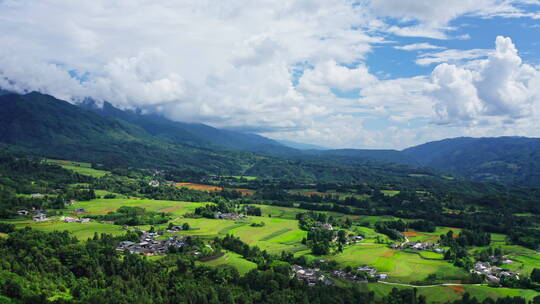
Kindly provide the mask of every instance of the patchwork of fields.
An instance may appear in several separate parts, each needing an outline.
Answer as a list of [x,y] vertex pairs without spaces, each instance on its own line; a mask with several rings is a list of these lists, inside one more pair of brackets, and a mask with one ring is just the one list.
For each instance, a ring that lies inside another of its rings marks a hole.
[[[442,259],[443,255],[432,252],[423,252],[396,250],[390,249],[387,244],[377,244],[378,241],[389,242],[388,237],[376,232],[371,228],[376,221],[397,219],[390,216],[350,216],[354,225],[351,229],[365,236],[364,241],[353,245],[346,246],[342,253],[320,257],[313,256],[308,248],[301,243],[308,233],[299,229],[296,214],[306,211],[301,209],[266,205],[256,205],[262,209],[262,216],[238,220],[223,220],[203,218],[185,218],[184,215],[208,203],[199,203],[129,198],[101,199],[78,202],[68,207],[65,214],[71,216],[76,208],[84,208],[89,214],[98,215],[114,211],[122,206],[141,207],[149,211],[170,213],[174,224],[188,223],[192,229],[176,234],[196,236],[206,239],[232,234],[251,246],[257,246],[271,253],[278,254],[282,251],[292,252],[297,256],[303,255],[310,259],[324,259],[336,261],[342,267],[348,266],[355,267],[366,264],[376,268],[379,272],[389,274],[388,283],[409,283],[425,280],[430,274],[445,282],[459,282],[467,277],[468,273]],[[485,286],[437,286],[435,287],[418,287],[418,293],[425,295],[432,301],[458,299],[465,292],[472,292],[480,299],[505,295],[522,296],[530,299],[538,294],[533,291],[499,288],[492,288]],[[43,231],[68,230],[81,240],[91,238],[95,232],[120,235],[126,232],[120,226],[92,221],[88,223],[63,223],[58,216],[44,222],[33,222],[29,220],[9,220],[18,227],[29,226]],[[504,267],[518,272],[530,273],[534,267],[540,268],[540,258],[534,251],[518,246],[506,245],[505,235],[492,234],[492,245],[501,247],[516,263]],[[242,275],[257,267],[234,252],[225,252],[224,256],[198,263],[214,267],[235,267]],[[440,235],[452,230],[456,234],[462,230],[456,228],[438,227],[435,232],[429,233],[409,230],[404,234],[412,241],[437,242]],[[381,297],[389,292],[392,288],[407,288],[403,286],[380,283],[361,284],[366,288],[375,291],[377,297]],[[155,228],[165,229],[167,225],[163,224]],[[342,214],[330,213],[335,216],[344,217]],[[149,229],[149,226],[141,226],[140,229]],[[251,226],[254,222],[263,226]]]

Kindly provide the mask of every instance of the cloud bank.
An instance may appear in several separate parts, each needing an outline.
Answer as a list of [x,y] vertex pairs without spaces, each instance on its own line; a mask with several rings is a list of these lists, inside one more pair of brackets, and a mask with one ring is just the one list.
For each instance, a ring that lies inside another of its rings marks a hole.
[[[395,46],[395,37],[414,36],[449,39],[456,28],[450,23],[461,15],[488,18],[531,14],[518,6],[524,1],[449,1],[388,0],[364,1],[286,0],[282,1],[212,0],[163,1],[133,0],[110,1],[0,0],[0,87],[22,93],[35,90],[74,102],[90,97],[100,101],[108,101],[121,108],[139,108],[145,111],[159,113],[176,120],[207,123],[215,126],[260,133],[275,138],[289,139],[336,147],[389,147],[400,148],[428,140],[454,135],[512,134],[535,135],[526,128],[538,124],[532,117],[539,114],[539,69],[523,62],[510,38],[497,37],[495,49],[453,49],[429,42],[418,42]],[[417,52],[416,64],[430,68],[431,73],[408,78],[385,79],[370,69],[368,56],[385,46],[409,53]]]

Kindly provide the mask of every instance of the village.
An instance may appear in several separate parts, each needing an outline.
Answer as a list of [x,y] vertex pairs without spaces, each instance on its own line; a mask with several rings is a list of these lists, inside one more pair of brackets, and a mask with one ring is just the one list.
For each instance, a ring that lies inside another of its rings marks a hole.
[[[492,265],[488,262],[477,261],[474,267],[470,272],[485,276],[486,280],[492,283],[499,283],[503,277],[511,278],[515,279],[519,279],[519,274],[514,272],[509,271],[497,266]],[[511,264],[513,261],[505,259],[502,264]]]
[[152,232],[141,231],[142,233],[139,243],[128,241],[121,241],[115,250],[122,251],[128,251],[133,254],[139,254],[147,256],[159,255],[163,255],[167,253],[170,248],[179,249],[185,245],[184,238],[175,235],[163,240],[157,240],[156,238],[160,236],[158,233]]
[[389,246],[393,249],[397,249],[401,250],[410,249],[418,251],[430,251],[441,254],[444,254],[445,250],[442,248],[437,244],[429,242],[411,242],[407,241],[403,243],[394,243]]
[[[387,274],[380,273],[375,269],[366,265],[361,266],[357,267],[356,271],[365,273],[365,275],[358,273],[353,273],[342,270],[335,270],[330,273],[335,278],[337,278],[358,283],[368,282],[368,278],[377,281],[389,278]],[[320,282],[326,285],[335,285],[319,268],[313,268],[296,265],[292,265],[292,273],[291,277],[295,277],[299,280],[307,282],[308,286],[313,286]]]

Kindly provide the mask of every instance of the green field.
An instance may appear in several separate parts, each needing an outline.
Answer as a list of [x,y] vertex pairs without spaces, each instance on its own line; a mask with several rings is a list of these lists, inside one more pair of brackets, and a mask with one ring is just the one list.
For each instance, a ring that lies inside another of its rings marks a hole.
[[[192,229],[185,231],[181,231],[176,234],[196,236],[206,239],[232,234],[251,246],[256,246],[277,255],[282,251],[293,252],[295,256],[304,255],[309,259],[318,259],[322,258],[338,262],[341,267],[350,266],[355,267],[366,264],[389,276],[388,282],[407,283],[425,280],[430,274],[435,274],[440,281],[455,282],[463,279],[468,275],[465,270],[458,268],[443,260],[441,254],[430,252],[413,252],[392,250],[385,244],[374,244],[377,237],[386,241],[387,237],[376,232],[371,228],[376,221],[397,219],[390,216],[348,216],[355,222],[352,230],[362,234],[366,237],[362,243],[347,246],[342,253],[320,257],[313,256],[308,248],[300,242],[308,233],[299,229],[296,215],[304,210],[293,208],[263,205],[255,205],[262,209],[263,216],[234,221],[203,218],[184,218],[183,215],[207,203],[182,202],[131,198],[118,198],[114,199],[97,199],[89,201],[78,202],[67,208],[66,215],[76,208],[83,208],[91,214],[105,214],[122,206],[138,206],[151,211],[172,213],[173,217],[172,222],[177,225],[188,223]],[[27,220],[8,221],[19,227],[30,226],[41,231],[70,231],[78,238],[83,240],[92,237],[95,232],[117,235],[125,233],[119,226],[94,222],[82,224],[78,223],[66,223],[58,221],[34,222]],[[504,267],[522,273],[529,274],[532,269],[540,266],[540,260],[534,251],[518,246],[504,245],[505,235],[492,234],[493,243],[499,244],[515,263]],[[257,266],[232,252],[227,252],[224,256],[202,264],[218,267],[229,265],[236,268],[241,273],[245,273]],[[459,234],[460,229],[445,227],[439,227],[432,233],[409,231],[411,241],[427,241],[436,242],[441,234],[445,234],[451,230]],[[462,291],[442,287],[425,288],[421,290],[435,300],[458,295]],[[481,297],[497,295],[503,292],[515,294],[523,291],[525,296],[532,296],[525,291],[468,286],[466,290],[470,289]],[[376,284],[381,289],[390,289],[395,286]],[[262,222],[265,226],[255,227],[250,224]],[[166,229],[167,223],[157,228]],[[340,213],[333,216],[345,216]],[[145,226],[140,229],[150,229]]]
[[324,258],[334,260],[344,266],[349,266],[356,267],[365,264],[375,267],[378,271],[389,275],[388,281],[393,282],[411,282],[424,280],[429,274],[435,274],[440,279],[447,281],[454,281],[464,279],[468,273],[464,270],[454,266],[445,261],[439,260],[424,259],[418,253],[410,253],[403,251],[393,250],[382,244],[372,245],[364,245],[360,244],[348,247],[342,253]]
[[241,275],[246,273],[253,269],[257,268],[256,264],[243,258],[243,257],[238,254],[231,252],[226,252],[224,255],[216,259],[206,262],[198,262],[198,264],[205,265],[213,267],[232,267],[236,268]]
[[296,208],[282,207],[278,206],[262,205],[258,205],[256,204],[252,206],[255,206],[260,207],[262,212],[262,216],[268,216],[281,218],[294,220],[295,219],[297,214],[306,212],[306,210]]
[[[257,246],[272,253],[279,253],[282,251],[293,251],[306,250],[305,246],[301,244],[301,240],[307,235],[307,232],[299,230],[297,221],[277,218],[251,217],[249,219],[238,221],[221,220],[202,218],[186,218],[180,219],[178,223],[188,223],[193,230],[183,231],[177,233],[183,235],[192,235],[201,236],[207,238],[212,238],[216,236],[222,236],[226,234],[231,234],[238,237],[243,241],[252,246]],[[250,223],[260,223],[261,221],[266,224],[262,227],[253,227]]]
[[91,168],[91,163],[78,162],[62,160],[58,160],[48,159],[47,162],[51,163],[56,164],[66,169],[71,170],[80,174],[94,177],[98,178],[111,173],[108,171],[98,170]]
[[[488,297],[494,298],[510,296],[520,296],[526,298],[527,300],[531,300],[540,293],[532,290],[501,288],[496,288],[485,286],[443,286],[427,287],[417,286],[417,295],[424,295],[427,299],[429,303],[438,302],[446,302],[460,299],[466,291],[481,301]],[[376,298],[381,299],[389,293],[394,288],[402,289],[411,288],[381,283],[370,283],[368,284],[362,284],[362,288],[372,290],[375,294]]]
[[47,232],[58,231],[64,231],[66,230],[70,232],[79,239],[84,240],[93,237],[95,232],[99,234],[103,233],[115,235],[120,235],[126,233],[118,225],[106,224],[96,222],[84,223],[66,223],[62,221],[56,221],[54,220],[42,222],[34,222],[30,220],[10,220],[8,221],[3,221],[13,224],[18,228],[22,228],[28,226],[34,229]]
[[122,206],[137,207],[141,207],[146,209],[149,211],[162,212],[166,212],[170,213],[174,216],[180,216],[189,212],[193,212],[196,208],[204,205],[204,203],[181,202],[177,201],[170,201],[156,200],[132,198],[122,199],[96,199],[89,201],[83,201],[75,203],[67,208],[68,212],[72,212],[77,208],[83,208],[90,214],[105,214],[115,210]]

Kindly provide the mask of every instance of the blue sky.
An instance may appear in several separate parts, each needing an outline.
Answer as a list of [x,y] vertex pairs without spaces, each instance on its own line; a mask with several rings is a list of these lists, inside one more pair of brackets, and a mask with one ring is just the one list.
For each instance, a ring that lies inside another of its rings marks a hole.
[[159,113],[173,120],[204,123],[218,127],[258,133],[268,137],[339,148],[403,148],[429,141],[458,136],[540,136],[540,15],[540,0],[335,0],[293,0],[273,1],[221,0],[153,1],[147,0],[111,1],[0,0],[0,39],[5,43],[0,52],[0,88],[21,92],[36,90],[76,103],[87,97],[110,102],[119,107]]

